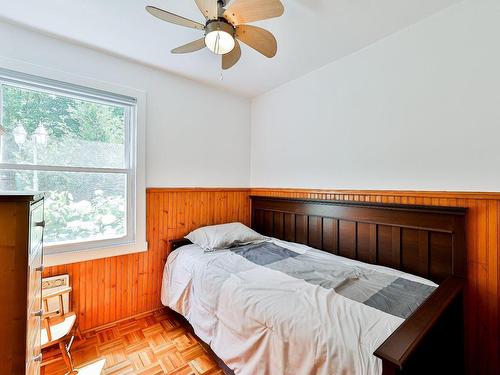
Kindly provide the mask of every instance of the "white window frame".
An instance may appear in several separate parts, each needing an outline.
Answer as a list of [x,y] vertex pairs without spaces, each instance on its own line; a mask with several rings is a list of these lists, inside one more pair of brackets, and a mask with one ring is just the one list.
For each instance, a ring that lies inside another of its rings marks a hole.
[[[122,93],[123,89],[117,86],[113,91],[102,90],[96,82],[81,84],[81,82],[71,83],[21,72],[0,68],[0,85],[4,84],[17,87],[50,93],[99,103],[124,106],[126,119],[125,134],[125,168],[103,168],[39,165],[8,163],[0,163],[0,169],[9,170],[35,170],[42,171],[102,173],[122,173],[127,175],[126,208],[126,215],[127,223],[125,236],[110,239],[80,240],[44,246],[45,264],[54,265],[143,251],[147,251],[147,244],[145,240],[145,208],[144,153],[143,147],[144,139],[144,110],[140,110],[141,104],[145,104],[144,93],[138,92],[133,96]],[[0,90],[0,112],[3,108],[2,95],[3,90]],[[4,113],[0,113],[1,119]]]

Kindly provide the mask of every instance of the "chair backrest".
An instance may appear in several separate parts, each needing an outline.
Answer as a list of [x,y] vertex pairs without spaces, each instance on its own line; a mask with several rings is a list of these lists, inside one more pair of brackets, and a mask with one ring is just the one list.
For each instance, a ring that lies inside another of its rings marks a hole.
[[[54,292],[70,286],[70,280],[68,274],[62,274],[56,276],[46,277],[42,279],[42,295]],[[46,300],[47,306],[45,306],[45,301],[43,307],[45,311],[52,311],[59,308],[59,297],[51,297]],[[66,312],[70,311],[70,295],[71,294],[67,293],[62,296],[63,308]]]
[[[73,324],[70,325],[60,324],[62,322],[66,322],[66,315],[70,309],[70,294],[72,289],[69,285],[69,275],[62,275],[44,279],[42,281],[42,305],[43,309],[42,316],[42,323],[45,331],[47,342],[43,343],[42,346],[49,345],[54,341],[55,342],[68,334],[72,328]],[[59,329],[55,334],[52,329],[54,325],[58,325]],[[42,332],[42,341],[44,341],[43,334]]]

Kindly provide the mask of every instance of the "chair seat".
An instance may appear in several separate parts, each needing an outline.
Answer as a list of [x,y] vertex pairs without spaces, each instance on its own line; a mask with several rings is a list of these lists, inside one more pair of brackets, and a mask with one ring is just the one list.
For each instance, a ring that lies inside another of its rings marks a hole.
[[50,324],[50,331],[52,335],[52,340],[48,340],[47,332],[46,328],[41,328],[41,344],[42,348],[49,346],[68,335],[73,328],[76,320],[76,313],[69,313],[57,320]]

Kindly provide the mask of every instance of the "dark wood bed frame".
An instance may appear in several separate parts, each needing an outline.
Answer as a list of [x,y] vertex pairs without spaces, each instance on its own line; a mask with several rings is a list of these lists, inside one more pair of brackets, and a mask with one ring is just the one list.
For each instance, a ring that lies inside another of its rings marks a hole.
[[[252,196],[252,228],[263,234],[288,241],[302,243],[323,251],[364,262],[386,266],[430,279],[440,285],[432,295],[391,335],[375,350],[374,355],[383,361],[383,375],[404,374],[463,374],[464,367],[463,291],[466,273],[465,224],[466,209],[457,208],[365,203],[357,202],[314,200]],[[187,244],[187,240],[172,241],[172,249]]]

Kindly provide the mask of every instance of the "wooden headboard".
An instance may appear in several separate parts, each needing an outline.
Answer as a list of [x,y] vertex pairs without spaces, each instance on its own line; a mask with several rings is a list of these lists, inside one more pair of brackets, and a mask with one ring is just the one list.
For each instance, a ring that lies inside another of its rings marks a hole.
[[441,283],[449,276],[464,278],[466,272],[465,221],[466,208],[433,207],[338,201],[314,200],[252,196],[252,227],[260,233],[288,241],[302,243],[321,250],[369,263],[387,266],[430,279],[437,283]]

